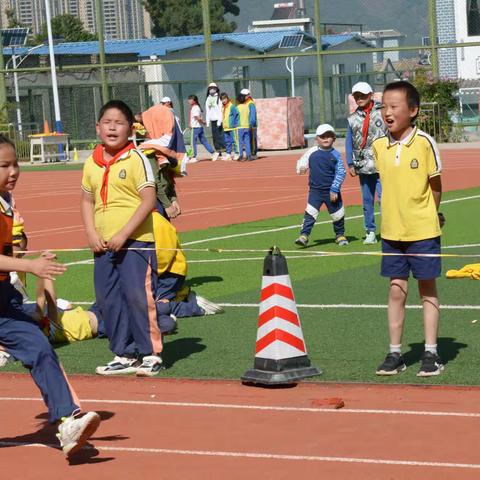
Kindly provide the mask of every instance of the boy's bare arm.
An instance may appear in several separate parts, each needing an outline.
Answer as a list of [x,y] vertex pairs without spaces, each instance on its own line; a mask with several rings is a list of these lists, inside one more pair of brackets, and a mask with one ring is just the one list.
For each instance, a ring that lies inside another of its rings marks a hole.
[[63,274],[66,270],[65,266],[56,262],[49,258],[40,257],[35,259],[20,259],[2,255],[0,255],[0,271],[10,272],[12,271],[32,273],[38,277],[52,279],[56,276]]
[[141,198],[141,203],[124,227],[118,232],[107,242],[107,246],[110,250],[115,251],[120,250],[126,241],[154,209],[156,202],[156,192],[154,186],[148,186],[140,190],[139,194]]
[[437,210],[438,212],[440,205],[442,193],[442,188],[441,177],[440,175],[436,175],[436,176],[429,178],[429,181],[432,192]]

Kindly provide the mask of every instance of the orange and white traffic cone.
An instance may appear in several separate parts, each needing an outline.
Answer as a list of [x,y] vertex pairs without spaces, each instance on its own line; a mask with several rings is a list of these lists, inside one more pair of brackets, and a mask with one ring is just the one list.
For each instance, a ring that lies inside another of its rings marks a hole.
[[296,383],[299,379],[320,375],[322,371],[311,365],[307,352],[288,271],[286,259],[277,247],[273,247],[265,257],[256,345],[256,351],[253,369],[246,372],[242,377],[242,381],[268,385],[279,384]]

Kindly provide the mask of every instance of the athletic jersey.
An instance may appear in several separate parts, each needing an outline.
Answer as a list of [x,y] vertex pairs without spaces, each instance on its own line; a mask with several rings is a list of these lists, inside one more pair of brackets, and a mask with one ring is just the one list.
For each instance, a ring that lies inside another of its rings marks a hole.
[[409,136],[401,141],[396,141],[389,135],[378,139],[374,142],[372,147],[382,187],[382,194],[381,207],[382,212],[381,233],[382,238],[395,241],[415,241],[437,237],[441,234],[437,211],[429,179],[441,174],[442,166],[438,150],[434,141],[430,136],[415,127]]
[[154,229],[156,251],[157,255],[158,273],[159,276],[167,272],[187,277],[187,266],[186,259],[180,244],[175,227],[158,212],[152,213]]
[[237,107],[230,101],[224,106],[223,113],[223,118],[222,123],[224,131],[231,131],[237,128],[239,124],[239,112]]
[[297,162],[297,173],[300,173],[300,169],[309,169],[309,184],[310,188],[327,192],[339,193],[346,174],[341,154],[333,148],[324,150],[316,146],[309,149]]
[[[108,201],[105,207],[100,194],[104,169],[96,164],[91,156],[86,160],[83,171],[82,186],[83,190],[94,197],[94,217],[95,227],[99,235],[106,241],[110,240],[115,234],[121,230],[130,219],[141,203],[140,191],[146,187],[155,187],[155,179],[148,159],[136,150],[129,150],[123,155],[111,166],[108,179]],[[150,214],[144,221],[133,233],[130,238],[134,240],[150,242],[154,242],[152,218]]]
[[253,126],[251,122],[253,121],[252,115],[251,114],[251,110],[248,104],[246,103],[242,103],[244,104],[238,104],[237,107],[239,114],[239,123],[238,127],[242,129],[248,129]]
[[[8,256],[12,256],[13,251],[12,248],[12,239],[13,215],[13,209],[9,203],[5,199],[0,196],[0,254]],[[4,272],[0,271],[0,282],[7,280],[9,281],[9,272]]]

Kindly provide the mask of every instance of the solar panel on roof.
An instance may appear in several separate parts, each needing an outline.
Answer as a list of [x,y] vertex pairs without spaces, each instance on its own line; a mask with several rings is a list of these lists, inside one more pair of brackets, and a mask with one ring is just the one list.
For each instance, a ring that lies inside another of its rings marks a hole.
[[296,35],[287,35],[283,36],[282,40],[280,41],[279,48],[298,48],[301,44],[303,40],[304,35],[298,34]]
[[4,29],[0,30],[3,42],[3,47],[21,46],[25,45],[29,31],[29,28],[23,28],[14,28]]

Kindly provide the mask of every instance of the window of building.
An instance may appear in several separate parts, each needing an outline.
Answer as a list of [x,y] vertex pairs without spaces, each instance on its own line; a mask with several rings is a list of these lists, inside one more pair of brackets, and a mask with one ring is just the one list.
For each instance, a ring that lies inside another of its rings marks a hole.
[[469,36],[480,36],[480,11],[479,0],[467,0],[467,30]]

